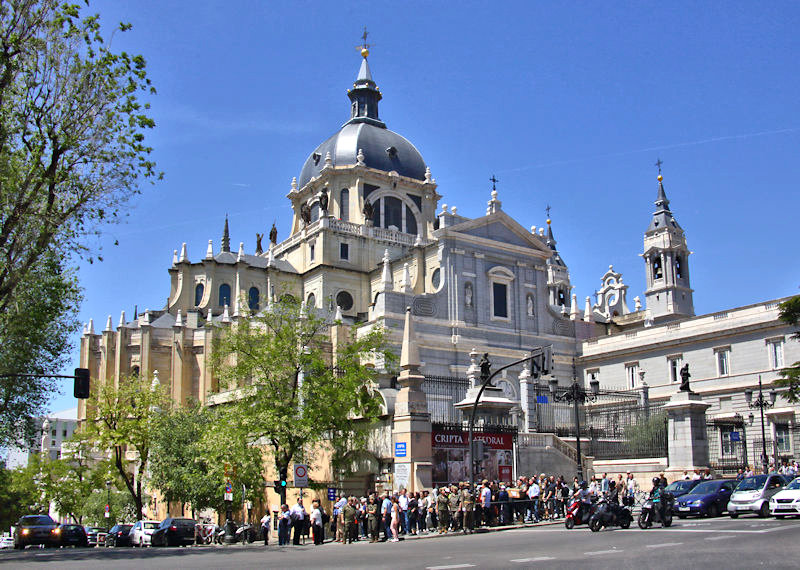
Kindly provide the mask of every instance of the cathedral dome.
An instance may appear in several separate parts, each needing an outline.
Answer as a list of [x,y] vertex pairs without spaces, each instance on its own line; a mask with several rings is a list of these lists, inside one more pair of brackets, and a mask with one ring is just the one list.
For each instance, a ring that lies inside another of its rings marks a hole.
[[313,178],[319,175],[325,164],[325,158],[329,152],[334,166],[355,165],[358,161],[357,155],[360,149],[364,156],[364,164],[369,167],[384,171],[396,171],[399,175],[421,180],[425,178],[426,165],[419,151],[404,137],[386,128],[365,122],[348,121],[340,130],[317,147],[305,162],[299,178],[299,184],[301,188]]
[[300,189],[319,174],[326,164],[326,158],[329,152],[333,166],[357,165],[359,151],[363,152],[363,162],[366,166],[387,172],[396,171],[399,175],[420,180],[425,178],[426,166],[421,154],[407,139],[388,129],[378,116],[378,103],[382,98],[382,94],[373,80],[366,57],[362,51],[363,59],[353,89],[348,91],[348,96],[351,101],[351,118],[340,130],[317,147],[304,164],[299,179]]

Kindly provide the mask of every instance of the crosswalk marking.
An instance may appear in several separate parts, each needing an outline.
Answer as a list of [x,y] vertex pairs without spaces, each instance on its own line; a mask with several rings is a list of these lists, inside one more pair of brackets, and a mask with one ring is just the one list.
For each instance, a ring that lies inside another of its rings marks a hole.
[[584,552],[584,555],[589,556],[600,555],[604,554],[619,553],[624,552],[624,550],[618,549],[613,549],[609,550],[593,551],[588,552]]
[[427,567],[426,570],[446,570],[464,568],[474,567],[474,564],[457,564],[453,565],[447,565]]
[[554,560],[554,557],[546,556],[541,556],[537,557],[516,559],[509,560],[510,562],[517,563],[523,563],[534,562]]
[[649,544],[645,546],[648,548],[659,548],[676,546],[684,544],[681,542],[673,542],[671,543],[667,543]]
[[710,541],[713,540],[717,540],[733,538],[731,535],[720,535],[722,536],[718,536],[708,537],[704,539]]

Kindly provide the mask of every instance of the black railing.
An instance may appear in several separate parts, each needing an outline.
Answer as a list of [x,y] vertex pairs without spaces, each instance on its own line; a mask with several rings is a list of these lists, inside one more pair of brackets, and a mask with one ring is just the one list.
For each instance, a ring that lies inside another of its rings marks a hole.
[[431,421],[435,423],[448,423],[459,424],[463,420],[461,411],[455,408],[454,404],[464,399],[469,385],[469,379],[461,377],[437,376],[426,376],[422,387],[427,397],[428,410],[431,415]]

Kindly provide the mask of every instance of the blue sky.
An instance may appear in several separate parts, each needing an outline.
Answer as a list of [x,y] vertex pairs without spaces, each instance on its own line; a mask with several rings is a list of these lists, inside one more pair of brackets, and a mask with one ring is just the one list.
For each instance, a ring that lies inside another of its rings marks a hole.
[[[274,219],[283,240],[292,218],[286,193],[309,153],[349,117],[348,89],[361,61],[356,48],[364,24],[370,31],[372,72],[383,93],[381,119],[417,146],[438,182],[442,201],[470,218],[484,214],[494,173],[503,207],[525,227],[543,225],[548,203],[560,252],[568,265],[579,301],[596,290],[609,263],[623,273],[631,301],[645,289],[641,240],[655,206],[657,157],[663,160],[664,183],[675,217],[687,233],[696,312],[701,314],[798,293],[800,272],[797,238],[797,162],[800,139],[799,4],[787,2],[302,2],[105,0],[91,3],[106,24],[129,20],[134,30],[113,36],[114,47],[145,55],[158,94],[152,101],[157,128],[149,138],[164,179],[131,202],[129,223],[109,229],[101,241],[106,261],[80,267],[79,275],[86,294],[80,317],[101,330],[109,313],[117,323],[120,310],[162,309],[169,292],[168,269],[173,251],[186,241],[191,259],[202,258],[209,238],[218,249],[225,214],[229,214],[232,243],[254,250],[256,232],[267,232]],[[56,410],[74,406],[70,387],[51,406]]]

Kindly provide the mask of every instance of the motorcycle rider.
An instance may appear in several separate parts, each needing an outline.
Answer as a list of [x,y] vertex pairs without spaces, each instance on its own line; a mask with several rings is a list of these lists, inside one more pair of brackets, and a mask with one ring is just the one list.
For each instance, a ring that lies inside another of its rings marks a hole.
[[654,477],[652,480],[653,484],[653,488],[650,492],[650,499],[652,500],[654,512],[657,512],[660,521],[664,521],[664,502],[662,499],[663,490],[662,489],[661,482],[662,482],[660,477]]
[[578,498],[580,502],[577,518],[579,522],[583,522],[587,518],[591,508],[591,501],[592,493],[588,488],[588,484],[584,479],[579,483],[579,487],[573,495],[573,498]]
[[611,480],[609,483],[609,489],[608,493],[607,500],[610,504],[617,506],[619,505],[619,490],[616,485],[615,481]]

